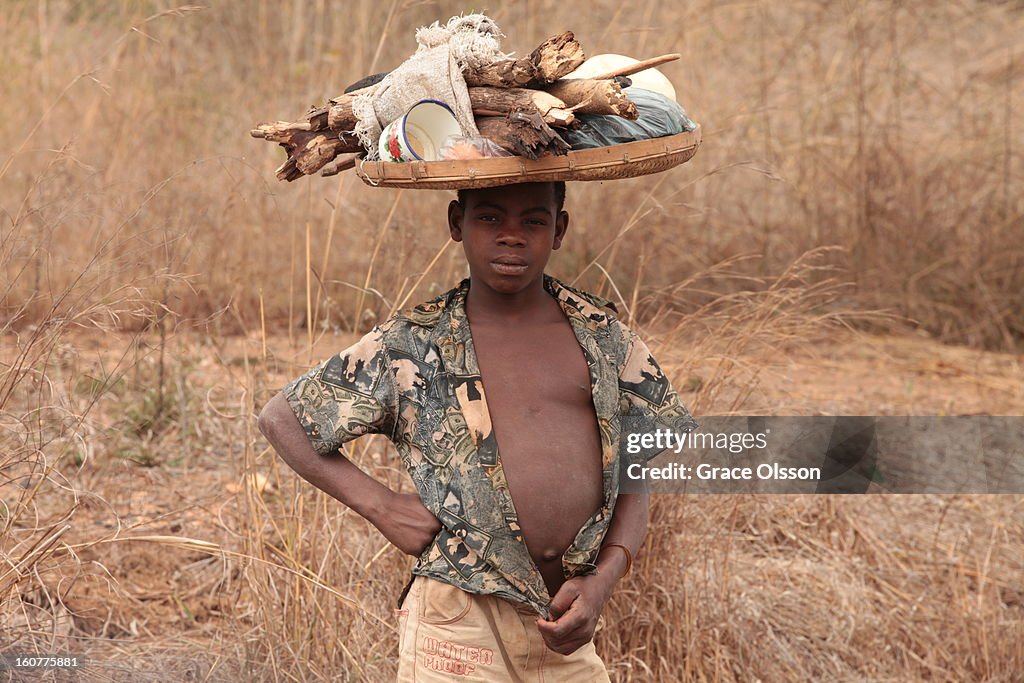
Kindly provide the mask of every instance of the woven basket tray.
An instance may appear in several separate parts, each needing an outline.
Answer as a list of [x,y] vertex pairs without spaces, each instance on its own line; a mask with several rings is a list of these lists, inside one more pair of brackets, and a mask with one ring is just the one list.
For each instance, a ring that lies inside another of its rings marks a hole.
[[518,157],[503,157],[482,159],[401,163],[357,160],[355,169],[360,178],[368,185],[395,188],[430,189],[473,189],[529,182],[610,180],[645,175],[663,171],[688,161],[696,152],[701,140],[700,125],[693,131],[674,135],[604,147],[572,151],[563,156],[547,156],[534,160]]

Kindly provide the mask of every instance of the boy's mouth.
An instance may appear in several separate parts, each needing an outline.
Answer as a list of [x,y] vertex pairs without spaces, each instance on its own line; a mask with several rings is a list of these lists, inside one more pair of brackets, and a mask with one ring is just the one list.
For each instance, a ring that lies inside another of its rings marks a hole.
[[528,265],[525,260],[517,256],[500,256],[491,261],[491,264],[497,273],[508,275],[517,275],[527,271]]

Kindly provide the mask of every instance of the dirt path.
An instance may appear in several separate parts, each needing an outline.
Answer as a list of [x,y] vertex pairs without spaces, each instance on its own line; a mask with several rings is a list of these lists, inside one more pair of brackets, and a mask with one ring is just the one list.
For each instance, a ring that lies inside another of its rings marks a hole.
[[[754,414],[795,415],[1024,415],[1024,355],[989,352],[943,344],[921,337],[845,333],[839,336],[787,350],[770,350],[734,360],[747,376],[756,376],[750,395],[736,412]],[[714,367],[686,365],[684,350],[662,349],[656,353],[684,398],[714,374]],[[713,408],[704,414],[721,414],[721,410]]]
[[1024,415],[1024,356],[989,352],[941,344],[926,338],[859,335],[855,338],[828,345],[813,356],[798,356],[781,360],[782,371],[772,373],[764,382],[764,393],[779,402],[778,414],[925,415]]

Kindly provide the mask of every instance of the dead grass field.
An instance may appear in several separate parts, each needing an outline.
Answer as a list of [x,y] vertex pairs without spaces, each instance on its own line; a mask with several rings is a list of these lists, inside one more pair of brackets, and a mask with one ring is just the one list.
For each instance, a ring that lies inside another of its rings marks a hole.
[[[30,498],[31,510],[9,534],[13,558],[29,543],[69,527],[9,592],[0,628],[9,649],[39,648],[88,652],[93,663],[86,680],[389,680],[397,642],[390,613],[410,562],[361,519],[317,493],[282,466],[253,428],[253,411],[306,362],[308,348],[280,336],[219,339],[183,334],[168,340],[164,413],[154,417],[159,338],[78,334],[54,349],[47,400],[71,414],[96,401],[83,425],[52,437],[44,452],[64,455],[42,478],[39,466],[7,462],[9,476],[4,502]],[[625,583],[610,607],[597,642],[618,680],[1013,680],[1023,660],[1024,501],[1018,496],[667,496],[656,497],[651,532],[635,578]],[[785,353],[753,352],[740,360],[763,371],[743,405],[776,415],[826,407],[835,414],[894,413],[942,414],[951,395],[963,397],[959,407],[1011,415],[1024,412],[1023,374],[1019,357],[889,337],[832,333],[826,355],[794,346]],[[395,488],[410,486],[386,440],[358,441],[351,457]],[[663,353],[676,385],[711,374]],[[113,369],[126,350],[123,375],[98,397],[92,380]],[[312,352],[325,355],[355,339],[346,334],[324,336]],[[692,381],[687,401],[697,404],[709,389]]]
[[[448,194],[372,190],[350,177],[277,184],[272,174],[283,153],[246,135],[253,122],[295,117],[363,75],[395,65],[411,48],[414,27],[469,9],[454,2],[216,2],[203,9],[153,1],[95,3],[11,1],[0,7],[0,275],[0,652],[84,652],[92,662],[82,677],[37,675],[40,680],[141,681],[390,680],[397,643],[390,610],[411,563],[363,521],[284,470],[256,429],[254,416],[280,385],[399,307],[446,289],[465,273],[458,249],[448,247],[441,217]],[[690,164],[658,177],[570,187],[571,234],[550,271],[612,298],[643,333],[695,414],[1024,415],[1024,241],[1019,115],[1024,9],[1017,2],[561,2],[526,0],[487,7],[508,35],[507,50],[529,50],[555,30],[572,29],[586,49],[648,56],[678,50],[684,59],[665,68],[691,115],[704,126],[704,146]],[[616,681],[1017,681],[1024,670],[1024,500],[1021,496],[659,496],[643,557],[606,612],[597,643]],[[349,452],[354,461],[396,488],[409,486],[385,440],[362,439]]]

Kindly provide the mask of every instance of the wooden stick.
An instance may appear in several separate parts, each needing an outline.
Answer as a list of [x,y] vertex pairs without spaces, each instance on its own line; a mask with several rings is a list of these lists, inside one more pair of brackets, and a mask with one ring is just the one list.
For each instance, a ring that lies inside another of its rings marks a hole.
[[530,59],[536,66],[537,75],[535,85],[549,84],[570,73],[581,65],[585,60],[585,53],[570,30],[550,38],[543,43],[531,53]]
[[562,79],[547,87],[547,91],[564,102],[575,112],[587,114],[615,115],[632,120],[637,119],[639,114],[635,104],[623,92],[621,87],[614,80],[584,79]]
[[362,152],[362,147],[357,139],[353,136],[340,136],[328,131],[328,134],[320,133],[308,139],[302,145],[298,140],[294,151],[289,148],[289,152],[295,159],[297,169],[305,175],[314,174],[342,153],[347,152]]
[[544,121],[536,111],[514,111],[506,117],[481,117],[474,119],[480,133],[514,155],[535,159],[544,154],[564,155],[569,149],[569,145],[550,127]]
[[350,154],[352,155],[340,156],[333,161],[324,166],[321,172],[321,177],[329,177],[350,169],[354,168],[358,154]]
[[347,95],[343,95],[335,98],[329,108],[328,115],[328,127],[334,130],[344,131],[353,130],[356,124],[356,118],[353,112],[353,98]]
[[572,123],[575,117],[566,108],[566,104],[558,98],[545,91],[520,88],[472,87],[468,90],[474,114],[505,115],[515,110],[536,109],[547,124],[564,127]]
[[355,153],[363,151],[358,139],[351,135],[341,134],[335,131],[310,131],[308,122],[302,123],[274,122],[261,125],[249,132],[252,136],[274,142],[285,148],[288,158],[276,171],[278,179],[292,181],[304,175],[310,175],[318,171],[342,153],[348,152]]
[[291,139],[297,133],[310,131],[310,127],[308,122],[292,122],[279,121],[275,122],[258,124],[256,128],[250,131],[250,135],[255,138],[265,139],[272,142],[277,142],[281,143]]
[[486,86],[508,88],[525,87],[533,83],[537,77],[536,66],[530,62],[528,58],[514,60],[500,60],[474,70],[467,70],[464,75],[467,85],[471,87],[478,86]]
[[554,81],[571,72],[585,61],[585,54],[570,30],[545,41],[528,56],[518,59],[499,60],[478,69],[468,70],[463,74],[468,86],[487,86],[507,88],[524,87],[538,88]]
[[[523,88],[504,88],[479,86],[468,88],[473,112],[476,116],[493,115],[503,116],[517,109],[521,110],[535,108],[548,125],[565,127],[573,123],[575,118],[564,102],[548,92]],[[335,97],[327,111],[326,127],[337,132],[351,131],[355,128],[356,120],[352,108],[353,97],[347,95]],[[318,118],[309,122],[310,130],[319,130]],[[314,110],[310,114],[320,117],[321,110]],[[292,126],[300,126],[306,124],[286,124]]]
[[681,58],[681,54],[677,53],[671,53],[664,55],[644,60],[606,73],[599,76],[591,77],[595,80],[611,79],[620,76],[627,76],[632,75],[644,70],[677,60]]

